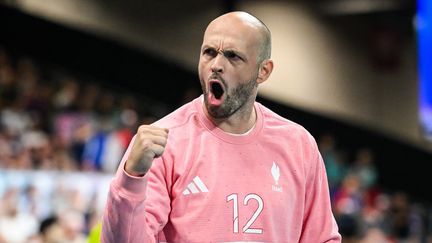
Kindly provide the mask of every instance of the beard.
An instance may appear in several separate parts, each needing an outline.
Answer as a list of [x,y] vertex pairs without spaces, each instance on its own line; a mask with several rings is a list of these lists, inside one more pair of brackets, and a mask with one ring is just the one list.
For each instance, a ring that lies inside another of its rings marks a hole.
[[251,80],[234,88],[235,89],[230,90],[225,80],[215,73],[212,77],[220,80],[225,87],[226,93],[224,102],[219,106],[212,106],[208,101],[208,92],[210,92],[206,87],[205,83],[201,80],[201,84],[204,95],[204,103],[208,112],[211,117],[218,119],[224,119],[229,117],[241,109],[251,98],[254,89],[257,85],[258,71]]

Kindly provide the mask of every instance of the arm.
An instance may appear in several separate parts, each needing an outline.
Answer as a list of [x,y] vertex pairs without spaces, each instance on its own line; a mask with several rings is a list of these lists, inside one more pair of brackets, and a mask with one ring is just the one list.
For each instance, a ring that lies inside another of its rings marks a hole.
[[313,142],[312,148],[308,150],[308,155],[304,156],[310,161],[307,161],[308,168],[307,169],[307,176],[305,202],[305,209],[302,233],[299,243],[305,243],[313,242],[320,243],[341,243],[341,237],[338,232],[338,228],[332,212],[327,178],[324,163],[316,145],[315,141],[311,138]]
[[[142,137],[138,132],[130,144],[121,162],[115,177],[111,184],[103,217],[103,221],[101,237],[101,242],[157,242],[157,236],[162,230],[168,220],[168,216],[170,211],[170,200],[165,178],[166,172],[163,159],[160,157],[153,161],[153,158],[162,154],[163,149],[153,156],[150,161],[144,161],[142,154],[136,151],[143,150],[143,142]],[[134,161],[134,156],[140,159]],[[127,164],[132,170],[128,171]],[[140,164],[134,165],[135,162]]]

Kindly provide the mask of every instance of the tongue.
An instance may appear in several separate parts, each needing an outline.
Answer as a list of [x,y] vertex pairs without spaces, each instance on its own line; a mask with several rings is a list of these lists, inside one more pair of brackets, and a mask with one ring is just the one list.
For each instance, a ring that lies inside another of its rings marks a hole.
[[215,106],[219,106],[223,103],[224,99],[224,91],[220,83],[216,82],[210,82],[210,85],[208,95],[208,100],[209,104]]
[[223,102],[224,95],[223,97],[223,95],[217,99],[214,94],[213,92],[208,92],[208,100],[209,104],[215,106],[220,106]]

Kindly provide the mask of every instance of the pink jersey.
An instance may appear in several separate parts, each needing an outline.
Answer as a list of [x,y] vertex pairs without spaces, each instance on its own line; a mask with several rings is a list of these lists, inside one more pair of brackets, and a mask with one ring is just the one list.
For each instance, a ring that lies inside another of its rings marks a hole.
[[167,146],[162,156],[154,160],[151,169],[144,177],[133,177],[124,172],[124,163],[128,156],[130,145],[123,158],[115,178],[112,182],[103,219],[102,242],[183,242],[187,243],[216,242],[246,242],[305,243],[342,242],[331,209],[327,179],[323,162],[314,139],[303,127],[279,116],[260,104],[255,102],[257,117],[256,126],[248,133],[240,136],[226,133],[214,125],[204,114],[201,96],[158,121],[154,125],[170,129]]

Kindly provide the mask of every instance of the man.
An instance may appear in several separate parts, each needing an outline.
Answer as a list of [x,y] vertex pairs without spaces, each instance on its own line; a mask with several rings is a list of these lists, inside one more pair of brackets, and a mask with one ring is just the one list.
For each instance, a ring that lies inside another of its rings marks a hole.
[[151,126],[144,125],[140,127],[126,152],[111,186],[103,221],[102,242],[277,242],[296,243],[340,242],[341,238],[331,210],[327,180],[323,163],[314,139],[304,128],[279,116],[255,101],[258,85],[267,80],[273,69],[273,63],[270,59],[271,46],[270,32],[260,20],[245,12],[231,12],[217,18],[209,24],[205,32],[198,66],[203,95],[175,111]]

